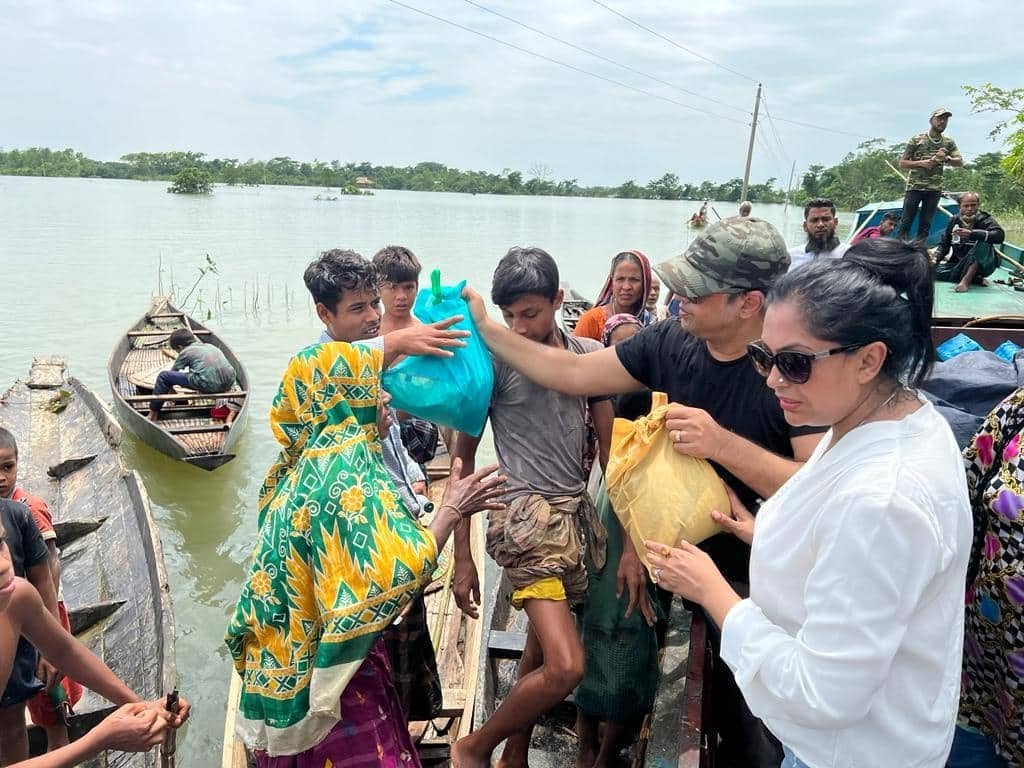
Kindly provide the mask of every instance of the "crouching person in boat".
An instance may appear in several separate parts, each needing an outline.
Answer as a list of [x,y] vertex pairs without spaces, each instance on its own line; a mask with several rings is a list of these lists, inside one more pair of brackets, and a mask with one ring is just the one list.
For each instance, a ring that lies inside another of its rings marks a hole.
[[[15,575],[11,554],[6,543],[8,532],[0,522],[0,683],[6,684],[11,674],[19,639],[23,636],[56,667],[67,672],[86,686],[121,707],[78,740],[39,757],[6,765],[27,768],[69,768],[108,750],[143,752],[162,742],[167,728],[179,728],[188,717],[190,706],[183,696],[179,699],[180,707],[176,715],[166,711],[164,699],[145,703],[98,658],[61,626],[44,604],[39,594],[28,581]],[[0,504],[12,503],[3,499]]]
[[[599,569],[604,563],[605,534],[586,489],[587,473],[584,468],[587,411],[591,411],[599,442],[602,469],[606,463],[613,416],[610,401],[605,397],[567,396],[537,384],[497,359],[489,417],[499,464],[508,476],[507,509],[489,515],[485,549],[511,582],[511,605],[525,611],[529,619],[526,643],[515,684],[501,705],[481,728],[457,742],[452,749],[453,768],[489,767],[492,752],[502,740],[506,741],[501,763],[504,768],[526,768],[531,731],[539,718],[564,699],[583,678],[584,653],[570,606],[583,604],[587,589],[586,553]],[[601,348],[600,341],[563,335],[554,322],[562,301],[557,265],[542,248],[511,248],[494,272],[491,295],[513,334],[532,340],[532,346],[554,348],[571,357]],[[454,591],[459,608],[476,617],[479,585],[467,530],[456,533]],[[472,468],[479,439],[460,433],[454,454]],[[642,309],[645,293],[635,294]]]
[[291,359],[270,412],[271,429],[284,450],[268,473],[261,490],[258,541],[251,568],[225,639],[243,683],[235,733],[254,752],[257,767],[300,768],[336,765],[396,768],[420,765],[398,697],[381,633],[394,621],[431,576],[438,554],[454,528],[475,512],[499,508],[503,482],[494,465],[464,478],[458,461],[429,529],[420,524],[403,502],[382,463],[376,416],[384,352],[338,342],[310,346]]
[[[208,343],[200,342],[189,329],[177,329],[170,334],[169,342],[172,349],[178,353],[170,371],[160,371],[156,378],[153,394],[159,396],[168,394],[175,385],[208,394],[226,392],[235,385],[237,373],[220,348]],[[150,404],[149,420],[158,421],[165,401],[155,398]],[[226,415],[229,421],[234,417],[233,401],[225,401],[230,412]]]
[[952,743],[960,688],[965,579],[972,536],[972,521],[960,450],[944,418],[912,389],[926,377],[934,354],[930,332],[933,291],[926,252],[918,245],[878,238],[854,245],[842,259],[809,264],[777,280],[769,296],[762,340],[750,346],[751,360],[777,396],[791,424],[832,425],[807,463],[761,507],[756,520],[734,498],[731,516],[712,515],[752,545],[750,598],[742,600],[703,551],[684,543],[677,548],[648,543],[653,572],[661,585],[700,604],[721,629],[721,658],[730,666],[747,702],[786,747],[786,768],[841,766],[907,766],[943,768]]
[[971,285],[987,285],[986,278],[995,271],[999,263],[999,257],[994,247],[1004,242],[1005,236],[1004,230],[990,214],[980,210],[980,197],[975,191],[961,194],[959,215],[950,221],[943,233],[934,255],[936,265],[935,274],[938,281],[955,283],[955,292],[966,292]]

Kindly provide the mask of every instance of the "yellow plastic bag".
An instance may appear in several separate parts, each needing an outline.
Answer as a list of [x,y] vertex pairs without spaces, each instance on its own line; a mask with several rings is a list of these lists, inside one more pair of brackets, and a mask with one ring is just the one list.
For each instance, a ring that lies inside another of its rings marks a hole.
[[676,547],[681,539],[696,544],[723,530],[709,516],[716,509],[728,515],[730,503],[724,484],[708,461],[680,454],[674,450],[666,427],[667,397],[664,393],[653,392],[651,413],[633,422],[623,419],[615,419],[606,477],[606,489],[614,510],[644,564],[650,569],[643,542],[648,539]]

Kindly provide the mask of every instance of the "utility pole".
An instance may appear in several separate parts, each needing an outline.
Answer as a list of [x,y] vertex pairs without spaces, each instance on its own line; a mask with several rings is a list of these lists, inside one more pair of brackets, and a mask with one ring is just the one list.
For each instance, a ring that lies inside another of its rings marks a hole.
[[786,191],[784,214],[788,207],[790,202],[793,185],[793,178],[795,174],[795,159],[792,164],[789,180]]
[[747,155],[740,199],[742,201],[746,199],[749,181],[750,170],[753,150],[755,141],[760,100],[762,90],[762,86],[759,82],[758,86],[756,96]]

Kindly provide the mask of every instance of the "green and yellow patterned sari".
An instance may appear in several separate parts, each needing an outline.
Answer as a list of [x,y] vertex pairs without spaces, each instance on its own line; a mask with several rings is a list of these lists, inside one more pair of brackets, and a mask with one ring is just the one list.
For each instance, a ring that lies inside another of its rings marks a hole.
[[392,622],[433,570],[438,552],[433,536],[406,511],[382,463],[375,416],[383,355],[377,351],[335,342],[308,347],[291,360],[270,411],[271,428],[284,449],[264,481],[259,504],[259,537],[249,575],[227,631],[226,642],[243,681],[236,731],[246,744],[274,755],[297,754],[319,743],[340,720],[339,698],[384,628]]

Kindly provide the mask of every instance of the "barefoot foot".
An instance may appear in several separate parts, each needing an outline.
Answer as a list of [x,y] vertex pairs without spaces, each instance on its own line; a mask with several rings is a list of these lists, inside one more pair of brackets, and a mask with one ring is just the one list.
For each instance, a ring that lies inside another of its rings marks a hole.
[[469,748],[464,745],[465,738],[452,745],[450,753],[450,760],[452,768],[489,768],[489,760],[473,754]]
[[968,286],[958,283],[954,288],[955,292],[959,293],[968,292]]

